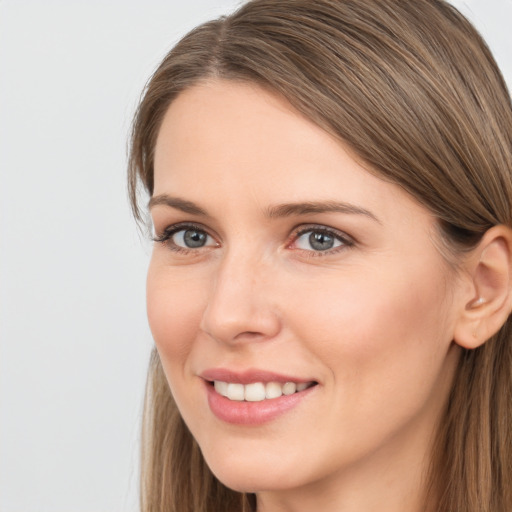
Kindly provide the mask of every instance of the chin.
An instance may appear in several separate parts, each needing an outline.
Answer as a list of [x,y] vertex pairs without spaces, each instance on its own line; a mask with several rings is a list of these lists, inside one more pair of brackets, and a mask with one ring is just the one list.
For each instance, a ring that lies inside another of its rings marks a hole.
[[246,453],[241,453],[237,455],[231,452],[229,455],[204,457],[211,471],[219,481],[232,490],[240,492],[253,493],[265,491],[272,491],[288,489],[300,486],[300,474],[297,473],[296,468],[289,468],[284,464],[278,466],[274,460],[265,460],[267,457],[261,453],[257,456],[251,456]]
[[211,468],[214,475],[222,484],[231,489],[238,492],[249,493],[257,493],[267,491],[275,491],[288,489],[296,487],[294,483],[282,478],[282,474],[266,471],[266,472],[254,470],[253,468],[249,468],[245,471],[235,471],[223,468],[218,471],[214,468]]

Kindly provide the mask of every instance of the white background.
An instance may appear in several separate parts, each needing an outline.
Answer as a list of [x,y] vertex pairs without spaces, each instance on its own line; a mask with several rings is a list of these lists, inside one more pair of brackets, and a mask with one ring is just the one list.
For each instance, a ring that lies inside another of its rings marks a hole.
[[[141,239],[130,216],[125,185],[126,141],[132,115],[144,83],[161,58],[177,39],[196,24],[231,10],[239,0],[106,0],[0,0],[0,512],[121,512],[137,510],[138,440],[146,366],[152,342],[145,318],[144,281],[150,245]],[[512,87],[512,0],[458,0],[453,2],[478,25],[491,47]]]

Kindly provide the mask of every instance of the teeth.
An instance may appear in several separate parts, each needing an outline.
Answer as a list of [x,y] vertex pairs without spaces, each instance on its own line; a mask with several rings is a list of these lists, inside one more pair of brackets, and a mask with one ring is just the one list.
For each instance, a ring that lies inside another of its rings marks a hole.
[[261,401],[266,398],[265,385],[260,382],[249,384],[245,386],[245,401]]
[[270,382],[266,383],[258,382],[245,385],[237,383],[229,383],[221,381],[214,381],[214,387],[217,393],[234,401],[246,401],[255,402],[270,399],[278,398],[283,395],[290,395],[298,392],[303,391],[312,385],[312,383],[301,383],[287,382],[283,384],[276,382]]
[[227,396],[227,389],[228,385],[226,382],[220,381],[215,381],[214,384],[215,390],[220,394],[223,396]]
[[267,399],[277,398],[281,396],[282,394],[282,386],[278,383],[274,382],[270,382],[266,384],[265,389],[265,394]]
[[286,395],[290,395],[295,393],[297,389],[297,387],[295,383],[291,382],[288,382],[284,384],[283,389],[283,394]]
[[228,383],[227,385],[226,396],[231,400],[239,401],[243,401],[244,399],[244,386],[243,384],[233,383]]

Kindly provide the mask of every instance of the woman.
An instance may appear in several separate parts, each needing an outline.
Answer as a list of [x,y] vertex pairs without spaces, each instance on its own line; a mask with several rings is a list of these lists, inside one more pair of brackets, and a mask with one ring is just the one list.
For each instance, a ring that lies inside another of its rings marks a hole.
[[142,510],[146,511],[285,511],[512,511],[511,394],[512,345],[510,341],[512,217],[512,109],[506,86],[483,40],[453,7],[441,0],[252,0],[228,17],[202,25],[183,38],[164,60],[148,84],[134,123],[130,169],[130,188],[135,215],[141,219],[137,190],[139,182],[149,194],[155,244],[148,274],[148,315],[156,346],[149,375],[143,436]]

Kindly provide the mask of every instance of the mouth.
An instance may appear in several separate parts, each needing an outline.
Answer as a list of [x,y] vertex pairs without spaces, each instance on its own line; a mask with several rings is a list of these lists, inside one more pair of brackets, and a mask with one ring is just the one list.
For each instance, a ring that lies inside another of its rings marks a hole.
[[304,403],[311,403],[311,397],[316,396],[315,390],[320,387],[318,381],[300,378],[259,369],[233,370],[225,368],[214,368],[203,371],[199,376],[204,382],[209,407],[212,413],[219,419],[227,423],[244,426],[257,426],[276,420],[287,412]]
[[235,382],[230,382],[218,380],[207,381],[209,385],[213,387],[216,393],[232,401],[244,402],[259,402],[277,399],[283,396],[288,396],[302,392],[316,385],[316,381],[304,382],[300,382],[288,381],[283,383],[274,381],[262,382],[254,382],[246,384]]

